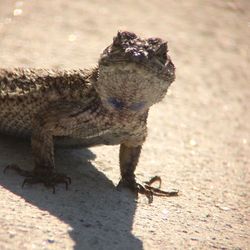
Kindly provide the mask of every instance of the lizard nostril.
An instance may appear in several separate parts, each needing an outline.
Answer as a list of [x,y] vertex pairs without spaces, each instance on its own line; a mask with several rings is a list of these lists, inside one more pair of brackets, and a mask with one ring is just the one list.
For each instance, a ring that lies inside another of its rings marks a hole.
[[108,98],[108,103],[110,104],[115,108],[120,110],[124,108],[125,105],[123,104],[125,103],[120,100],[116,98],[112,97],[110,98]]

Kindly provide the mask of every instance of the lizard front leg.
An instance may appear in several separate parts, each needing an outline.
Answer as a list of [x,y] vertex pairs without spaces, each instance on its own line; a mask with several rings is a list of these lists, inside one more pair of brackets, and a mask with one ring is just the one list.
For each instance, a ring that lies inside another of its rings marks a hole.
[[71,183],[71,179],[64,174],[56,173],[55,170],[54,153],[53,136],[50,131],[43,127],[37,122],[35,122],[31,140],[32,151],[34,159],[35,165],[34,169],[32,171],[22,170],[19,166],[15,165],[9,165],[4,169],[13,169],[19,174],[26,177],[23,182],[22,187],[27,183],[28,184],[43,183],[47,187],[53,189],[53,193],[55,193],[55,188],[56,184],[61,183],[65,183],[67,190],[70,183]]
[[119,185],[123,185],[128,187],[133,190],[137,190],[137,187],[135,179],[135,175],[134,173],[139,160],[140,155],[142,147],[141,145],[134,147],[124,145],[126,144],[121,144],[120,146],[119,159],[120,164],[121,180],[119,184]]
[[71,183],[71,179],[65,175],[55,172],[54,149],[53,136],[60,136],[69,135],[73,130],[73,128],[77,122],[76,120],[72,118],[69,123],[70,125],[64,122],[71,114],[79,111],[78,106],[71,103],[60,103],[49,108],[43,113],[41,113],[34,118],[31,141],[32,151],[34,159],[35,165],[34,169],[31,171],[24,170],[16,165],[8,165],[4,171],[8,169],[12,169],[21,175],[26,177],[23,184],[28,183],[32,184],[39,183],[43,183],[47,187],[53,188],[53,192],[55,192],[55,185],[59,183],[65,183],[67,189],[69,184]]
[[[125,144],[121,144],[120,146],[120,150],[119,157],[120,163],[121,179],[118,185],[118,188],[123,187],[127,187],[131,190],[137,194],[138,193],[144,194],[148,197],[149,203],[152,203],[153,199],[153,195],[162,196],[174,196],[178,195],[178,190],[166,191],[164,191],[160,189],[161,183],[161,178],[157,176],[156,176],[152,178],[147,182],[145,182],[141,184],[136,181],[135,174],[134,174],[140,155],[142,146],[140,145],[135,147],[129,146]],[[150,186],[157,181],[159,182],[159,188],[157,188]]]

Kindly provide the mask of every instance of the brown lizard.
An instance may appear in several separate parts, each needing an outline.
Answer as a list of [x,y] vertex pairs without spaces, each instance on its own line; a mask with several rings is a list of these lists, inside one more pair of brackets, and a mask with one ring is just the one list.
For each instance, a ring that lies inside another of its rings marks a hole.
[[12,69],[0,69],[0,132],[25,137],[30,137],[35,166],[32,171],[23,170],[16,165],[6,166],[26,177],[23,183],[42,183],[46,186],[55,189],[55,185],[59,183],[66,183],[66,189],[71,180],[66,175],[55,172],[54,151],[54,146],[75,147],[88,147],[98,145],[113,145],[120,144],[120,150],[119,154],[121,177],[118,187],[128,187],[136,193],[146,194],[152,203],[153,194],[166,196],[177,195],[178,191],[174,190],[169,192],[150,186],[155,181],[160,181],[160,177],[155,177],[150,181],[140,185],[136,180],[134,172],[139,159],[141,149],[147,135],[146,122],[150,106],[162,100],[166,93],[168,88],[175,78],[175,67],[167,53],[167,43],[159,38],[142,39],[130,32],[118,32],[111,45],[106,48],[101,55],[97,67],[90,70],[60,70],[16,68]]

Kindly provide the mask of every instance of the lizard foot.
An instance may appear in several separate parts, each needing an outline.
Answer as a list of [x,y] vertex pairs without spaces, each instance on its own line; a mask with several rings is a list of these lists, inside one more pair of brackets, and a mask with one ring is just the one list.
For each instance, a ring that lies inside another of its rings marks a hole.
[[43,183],[45,187],[53,189],[53,193],[55,193],[55,186],[60,183],[64,183],[66,187],[66,191],[68,189],[68,185],[71,184],[71,178],[65,175],[66,174],[55,173],[47,170],[41,169],[36,169],[32,171],[22,170],[19,166],[12,164],[14,165],[9,165],[5,167],[4,172],[4,173],[9,169],[13,170],[19,174],[20,175],[26,177],[23,182],[22,184],[22,188],[23,188],[25,184],[32,184]]
[[[148,202],[151,203],[153,202],[153,196],[162,196],[166,197],[173,196],[178,196],[178,192],[180,192],[176,189],[173,189],[168,191],[162,190],[160,189],[161,185],[161,178],[158,176],[156,176],[152,178],[147,182],[145,182],[141,184],[137,182],[136,182],[135,178],[129,179],[130,180],[124,179],[122,179],[117,186],[119,190],[122,187],[127,187],[138,195],[138,193],[146,195],[148,199]],[[159,184],[158,188],[152,186],[153,182],[154,184],[156,182],[160,183]]]

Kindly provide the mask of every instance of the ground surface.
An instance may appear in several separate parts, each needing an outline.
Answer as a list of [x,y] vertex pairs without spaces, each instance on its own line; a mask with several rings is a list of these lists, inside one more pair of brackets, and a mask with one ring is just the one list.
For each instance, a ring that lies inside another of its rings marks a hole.
[[97,61],[99,54],[111,41],[118,29],[133,31],[143,36],[158,36],[168,40],[170,53],[177,68],[177,79],[164,101],[151,109],[149,123],[149,136],[144,148],[137,171],[138,177],[143,181],[154,175],[161,175],[164,187],[172,187],[181,189],[181,195],[176,198],[155,198],[153,205],[148,205],[145,198],[141,197],[137,203],[129,193],[116,191],[114,187],[119,182],[118,147],[101,147],[74,151],[58,150],[56,160],[59,171],[67,173],[74,181],[67,193],[63,186],[59,186],[55,195],[40,185],[21,189],[22,178],[10,172],[4,175],[1,170],[6,164],[16,162],[28,169],[32,168],[32,160],[29,144],[2,136],[0,138],[0,249],[184,249],[250,249],[249,205],[250,123],[249,52],[250,6],[249,1],[206,1],[194,0],[164,1],[160,0],[142,1],[129,0],[83,1],[52,0],[34,1],[9,1],[0,1],[0,67],[15,66],[77,68],[89,67]]

